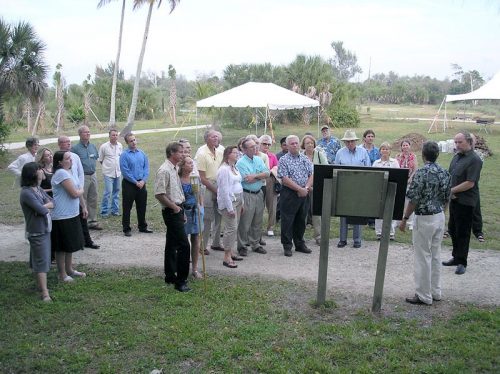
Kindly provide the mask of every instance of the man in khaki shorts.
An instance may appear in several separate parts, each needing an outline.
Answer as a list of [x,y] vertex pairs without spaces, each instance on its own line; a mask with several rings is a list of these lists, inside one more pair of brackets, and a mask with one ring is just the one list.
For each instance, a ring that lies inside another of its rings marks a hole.
[[223,147],[219,145],[220,141],[219,134],[216,130],[208,130],[204,136],[206,144],[198,149],[195,159],[200,176],[201,183],[206,187],[204,198],[204,206],[205,212],[203,221],[204,223],[203,242],[205,254],[209,254],[208,249],[208,242],[212,233],[212,244],[211,249],[216,250],[223,251],[220,241],[221,223],[221,216],[217,208],[217,187],[216,182],[217,176],[217,172],[222,162],[223,156]]

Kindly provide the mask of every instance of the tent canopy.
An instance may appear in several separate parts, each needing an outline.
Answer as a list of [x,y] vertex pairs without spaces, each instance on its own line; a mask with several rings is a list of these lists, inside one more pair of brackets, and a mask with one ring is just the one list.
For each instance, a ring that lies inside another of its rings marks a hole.
[[464,94],[452,95],[446,95],[446,102],[470,100],[493,99],[500,100],[500,72],[497,72],[493,78],[481,87],[469,93]]
[[299,94],[271,83],[249,82],[221,93],[196,102],[196,106],[200,108],[214,107],[223,108],[227,107],[242,108],[250,107],[251,108],[267,108],[271,110],[279,110],[296,109],[312,107],[317,107],[320,105],[318,101]]

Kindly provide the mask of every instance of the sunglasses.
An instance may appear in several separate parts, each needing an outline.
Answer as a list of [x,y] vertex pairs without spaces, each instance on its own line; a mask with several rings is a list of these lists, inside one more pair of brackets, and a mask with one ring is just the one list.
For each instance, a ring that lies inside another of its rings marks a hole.
[[260,143],[263,145],[267,146],[271,146],[271,144],[269,143]]

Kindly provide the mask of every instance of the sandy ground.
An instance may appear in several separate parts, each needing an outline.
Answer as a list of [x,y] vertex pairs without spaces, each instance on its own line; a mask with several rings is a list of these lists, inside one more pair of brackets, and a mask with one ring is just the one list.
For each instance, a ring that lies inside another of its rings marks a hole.
[[[270,238],[266,237],[268,254],[263,255],[250,252],[248,257],[238,263],[238,269],[229,269],[222,266],[223,253],[212,251],[206,258],[207,274],[221,274],[239,276],[257,275],[262,277],[288,279],[316,285],[318,275],[319,247],[310,241],[308,245],[313,251],[312,255],[295,252],[291,258],[284,257],[278,237]],[[99,250],[87,249],[74,255],[74,262],[96,267],[144,267],[156,269],[162,277],[163,259],[163,251],[165,239],[164,232],[145,234],[134,232],[132,237],[126,238],[120,233],[99,232],[93,231],[92,235],[95,242],[101,245]],[[442,267],[442,286],[443,300],[462,303],[496,306],[500,305],[500,252],[486,249],[470,251],[466,275],[458,276],[454,274],[455,267]],[[333,238],[330,243],[328,282],[328,296],[337,294],[348,295],[358,295],[363,299],[372,299],[379,242],[364,242],[362,249],[354,249],[348,246],[342,249],[336,247],[337,239]],[[400,299],[414,294],[413,271],[413,252],[411,246],[390,243],[384,288],[384,298]],[[0,225],[0,261],[26,261],[29,255],[29,247],[23,238],[23,227]],[[443,248],[441,255],[443,261],[451,257],[451,248]]]

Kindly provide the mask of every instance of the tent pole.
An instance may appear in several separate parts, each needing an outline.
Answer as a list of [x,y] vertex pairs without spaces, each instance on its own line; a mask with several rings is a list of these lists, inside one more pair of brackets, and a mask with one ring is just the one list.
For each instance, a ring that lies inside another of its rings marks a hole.
[[443,133],[445,133],[448,126],[447,125],[447,104],[445,101],[444,114],[443,129]]
[[265,122],[264,134],[267,134],[267,125],[268,115],[268,111],[269,109],[267,105],[266,107]]
[[258,136],[257,134],[258,122],[258,111],[259,110],[255,109],[255,135]]
[[317,109],[317,121],[318,139],[320,139],[320,106],[318,106]]
[[[436,126],[435,123],[439,118],[440,111],[443,105],[443,103],[445,103],[446,98],[446,96],[445,96],[439,108],[437,113],[434,118],[429,128],[428,132],[429,134],[434,126],[435,126],[436,129],[436,133],[438,131],[437,127],[437,123]],[[446,108],[446,104],[445,104],[445,108]]]
[[198,144],[198,109],[196,106],[196,120],[195,125],[196,123],[195,134],[195,144]]

